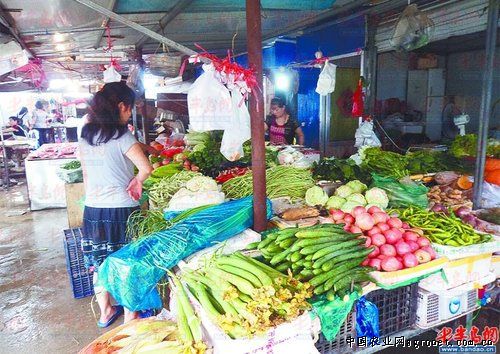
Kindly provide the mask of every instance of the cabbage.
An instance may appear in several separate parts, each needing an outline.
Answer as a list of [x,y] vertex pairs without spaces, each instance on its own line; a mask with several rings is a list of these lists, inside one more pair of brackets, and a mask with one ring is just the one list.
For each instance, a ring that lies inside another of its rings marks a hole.
[[357,202],[364,206],[365,204],[366,206],[366,201],[362,194],[360,193],[354,193],[347,197],[347,201],[350,201]]
[[321,187],[317,186],[313,186],[306,191],[305,198],[306,204],[310,206],[314,206],[319,205],[323,206],[328,200],[328,196]]
[[347,183],[346,186],[348,186],[356,193],[362,193],[368,189],[368,187],[363,183],[358,180],[354,180]]
[[326,207],[329,209],[333,208],[334,209],[339,209],[344,205],[346,201],[345,199],[338,196],[333,196],[329,198],[326,204]]
[[342,211],[346,213],[350,213],[356,206],[364,206],[359,203],[354,201],[347,201],[341,208]]
[[378,206],[383,209],[387,208],[389,201],[389,199],[386,193],[383,189],[376,187],[375,187],[366,191],[365,196],[366,201],[370,204],[374,204]]
[[201,191],[199,192],[206,191],[218,191],[218,187],[216,181],[209,177],[203,176],[197,176],[186,182],[186,183],[185,187],[190,191],[195,192]]
[[343,198],[347,198],[350,195],[354,193],[354,191],[350,187],[346,185],[341,185],[343,186],[338,187],[335,192],[335,195]]

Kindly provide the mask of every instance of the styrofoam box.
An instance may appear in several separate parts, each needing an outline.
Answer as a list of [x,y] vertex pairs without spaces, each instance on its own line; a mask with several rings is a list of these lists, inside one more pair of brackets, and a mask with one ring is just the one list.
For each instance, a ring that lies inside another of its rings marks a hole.
[[490,271],[492,257],[492,253],[487,253],[478,255],[452,261],[449,262],[442,268],[447,281],[448,288],[453,288],[465,283],[476,281],[488,275]]
[[491,268],[490,268],[493,274],[495,274],[496,278],[500,278],[500,255],[493,255],[492,257]]

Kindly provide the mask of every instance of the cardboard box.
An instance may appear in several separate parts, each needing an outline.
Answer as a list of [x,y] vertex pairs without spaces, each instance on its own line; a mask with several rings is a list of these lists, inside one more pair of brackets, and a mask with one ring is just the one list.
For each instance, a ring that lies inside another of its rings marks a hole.
[[83,220],[84,200],[85,194],[84,183],[75,183],[71,184],[65,184],[66,198],[68,221],[69,228],[75,228],[83,226]]

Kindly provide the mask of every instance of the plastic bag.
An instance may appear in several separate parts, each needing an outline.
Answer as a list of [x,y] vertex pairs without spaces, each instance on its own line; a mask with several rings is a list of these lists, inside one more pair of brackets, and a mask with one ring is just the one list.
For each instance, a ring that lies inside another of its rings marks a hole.
[[137,97],[141,97],[144,94],[145,90],[143,82],[144,73],[144,69],[142,65],[136,64],[137,65],[132,65],[129,70],[129,74],[126,83],[131,89],[133,89],[136,94]]
[[358,293],[354,291],[346,302],[339,298],[335,298],[334,301],[328,301],[324,296],[312,303],[313,309],[320,319],[321,325],[321,330],[327,341],[333,341],[337,335],[342,325],[351,311],[354,303],[358,298]]
[[352,111],[351,113],[353,117],[360,117],[363,115],[364,111],[364,105],[363,98],[364,96],[362,88],[362,82],[361,78],[358,82],[357,88],[353,94],[353,100]]
[[81,167],[76,169],[64,169],[60,167],[59,168],[56,173],[59,178],[65,182],[70,184],[73,183],[78,183],[83,182],[83,172]]
[[[156,286],[167,270],[172,268],[181,260],[200,250],[205,248],[216,242],[221,242],[238,234],[253,225],[253,197],[246,197],[205,209],[185,219],[166,230],[152,234],[126,246],[108,256],[99,268],[99,285],[104,287],[114,298],[117,302],[132,311],[144,310],[161,307],[161,301]],[[272,210],[271,201],[267,200],[267,218],[272,217]]]
[[327,95],[333,92],[335,88],[336,80],[336,73],[337,65],[333,64],[326,61],[324,66],[318,78],[317,86],[316,88],[316,92],[321,95]]
[[380,147],[381,143],[374,131],[374,127],[373,122],[369,121],[363,121],[359,127],[356,131],[355,136],[355,147],[368,146],[373,146]]
[[402,49],[408,51],[419,48],[428,44],[434,31],[434,23],[430,18],[418,9],[416,4],[411,4],[404,9],[395,27],[394,32],[390,41],[391,45],[396,49]]
[[118,73],[113,65],[110,65],[103,73],[103,81],[106,83],[116,82],[120,82],[122,77],[120,73]]
[[500,207],[500,186],[486,182],[483,183],[482,203],[482,207],[485,208],[489,208]]
[[250,121],[250,116],[242,95],[236,88],[231,90],[232,114],[231,122],[225,130],[222,139],[220,151],[223,156],[229,161],[235,161],[244,156],[243,147],[243,143],[251,138]]
[[369,301],[363,296],[358,300],[356,307],[356,327],[357,337],[366,337],[368,342],[369,342],[371,338],[380,338],[379,325],[379,312],[377,306]]
[[187,96],[190,125],[190,130],[200,132],[215,130],[224,130],[231,126],[233,111],[231,97],[229,91],[215,76],[215,70],[212,64],[205,64],[203,67],[204,73],[198,77],[189,90]]
[[428,189],[423,184],[415,182],[408,178],[403,179],[399,181],[389,177],[383,177],[376,174],[372,174],[373,180],[372,187],[378,187],[386,191],[389,198],[389,207],[396,208],[405,208],[413,205],[422,208],[428,208],[428,200],[427,195]]

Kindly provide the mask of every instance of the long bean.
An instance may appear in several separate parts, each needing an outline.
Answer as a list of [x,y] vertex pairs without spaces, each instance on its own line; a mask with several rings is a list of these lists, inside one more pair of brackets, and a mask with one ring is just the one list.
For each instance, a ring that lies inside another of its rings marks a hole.
[[201,175],[200,173],[189,171],[182,171],[172,176],[164,178],[152,187],[148,193],[150,201],[154,202],[154,207],[159,209],[163,209],[168,206],[168,204],[173,195],[181,188],[191,179],[196,176]]

